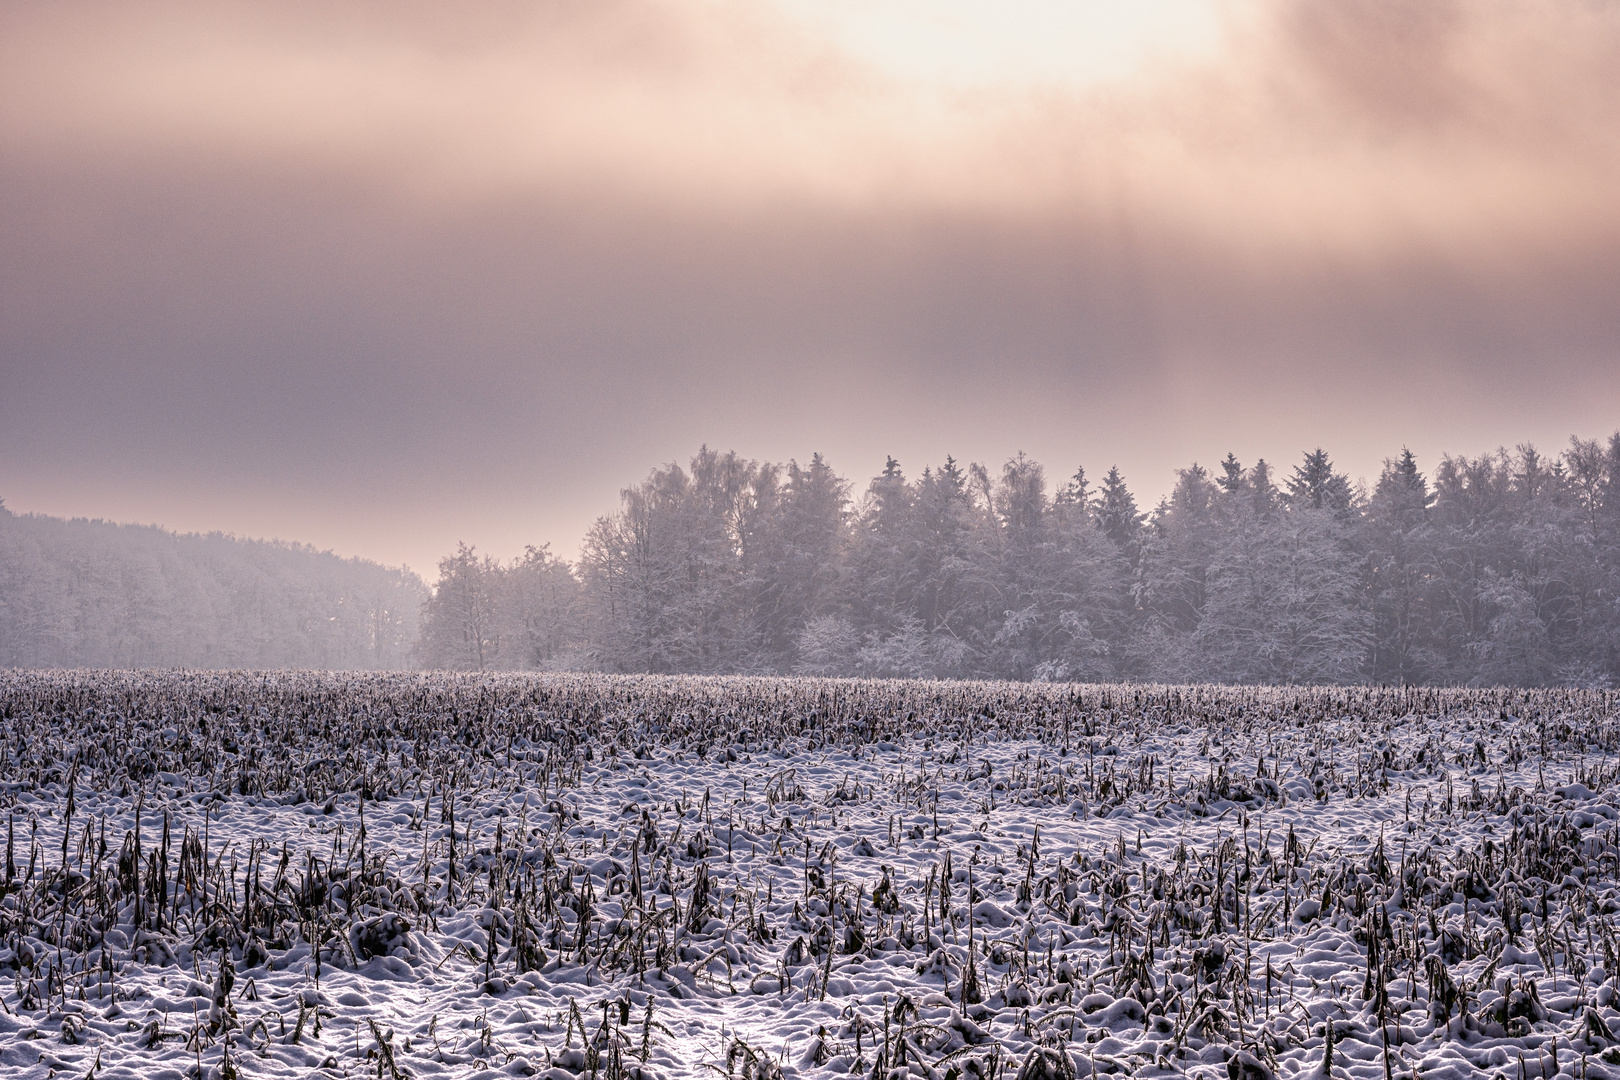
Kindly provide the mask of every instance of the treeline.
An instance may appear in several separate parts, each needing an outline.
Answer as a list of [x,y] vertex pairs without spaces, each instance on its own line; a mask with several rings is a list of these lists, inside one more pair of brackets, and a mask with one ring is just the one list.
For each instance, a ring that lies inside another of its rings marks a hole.
[[0,503],[0,667],[136,668],[141,667],[391,669],[410,665],[420,611],[429,591],[415,574],[294,544],[240,539],[218,533],[181,535],[153,527],[13,514]]
[[671,463],[623,493],[621,510],[595,523],[574,566],[538,548],[507,565],[464,548],[441,562],[439,583],[424,610],[417,659],[427,667],[1087,680],[1599,686],[1620,682],[1620,439],[1578,440],[1552,459],[1527,446],[1476,457],[1444,457],[1427,477],[1408,451],[1387,462],[1371,490],[1351,483],[1319,449],[1279,476],[1262,460],[1246,466],[1230,455],[1213,472],[1195,464],[1178,472],[1172,493],[1145,513],[1115,468],[1094,485],[1082,470],[1054,485],[1039,464],[1020,454],[995,471],[947,461],[909,477],[894,459],[858,493],[818,455],[806,465],[760,463],[703,448],[686,469]]

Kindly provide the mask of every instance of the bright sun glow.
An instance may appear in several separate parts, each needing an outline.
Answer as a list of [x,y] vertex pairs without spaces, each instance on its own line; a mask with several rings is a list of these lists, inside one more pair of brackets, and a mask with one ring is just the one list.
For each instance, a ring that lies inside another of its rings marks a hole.
[[1211,0],[1071,0],[1065,4],[1048,0],[1004,0],[998,4],[968,0],[775,0],[777,6],[811,25],[848,53],[898,77],[958,84],[1009,83],[1090,84],[1128,76],[1153,59],[1208,51],[1218,43],[1221,6]]

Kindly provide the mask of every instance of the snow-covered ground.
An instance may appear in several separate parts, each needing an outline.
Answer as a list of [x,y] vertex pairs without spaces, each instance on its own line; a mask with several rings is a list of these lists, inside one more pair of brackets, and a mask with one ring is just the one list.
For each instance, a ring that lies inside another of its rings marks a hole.
[[63,674],[0,674],[10,836],[0,917],[0,1069],[17,1077],[312,1076],[763,1076],[1082,1077],[1105,1074],[1255,1077],[1620,1076],[1616,925],[1615,696],[1591,693],[1340,691],[537,677]]

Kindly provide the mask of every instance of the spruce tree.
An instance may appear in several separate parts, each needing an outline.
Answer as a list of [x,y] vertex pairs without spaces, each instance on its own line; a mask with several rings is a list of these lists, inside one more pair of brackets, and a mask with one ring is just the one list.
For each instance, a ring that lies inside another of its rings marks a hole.
[[1112,466],[1103,481],[1094,505],[1097,525],[1121,551],[1134,558],[1140,544],[1141,530],[1145,517],[1140,511],[1117,466]]
[[1348,478],[1335,471],[1325,450],[1319,448],[1305,455],[1303,463],[1295,468],[1293,476],[1286,482],[1287,500],[1294,507],[1315,509],[1348,510],[1352,502],[1352,491]]

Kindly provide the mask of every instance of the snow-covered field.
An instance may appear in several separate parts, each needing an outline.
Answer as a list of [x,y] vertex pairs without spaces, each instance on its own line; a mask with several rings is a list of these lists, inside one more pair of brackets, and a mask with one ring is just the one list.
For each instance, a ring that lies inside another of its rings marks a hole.
[[0,1071],[17,1077],[285,1076],[832,1077],[1340,1076],[1619,1076],[1617,695],[1569,691],[1292,690],[556,676],[0,673],[0,810],[9,821],[0,926]]

